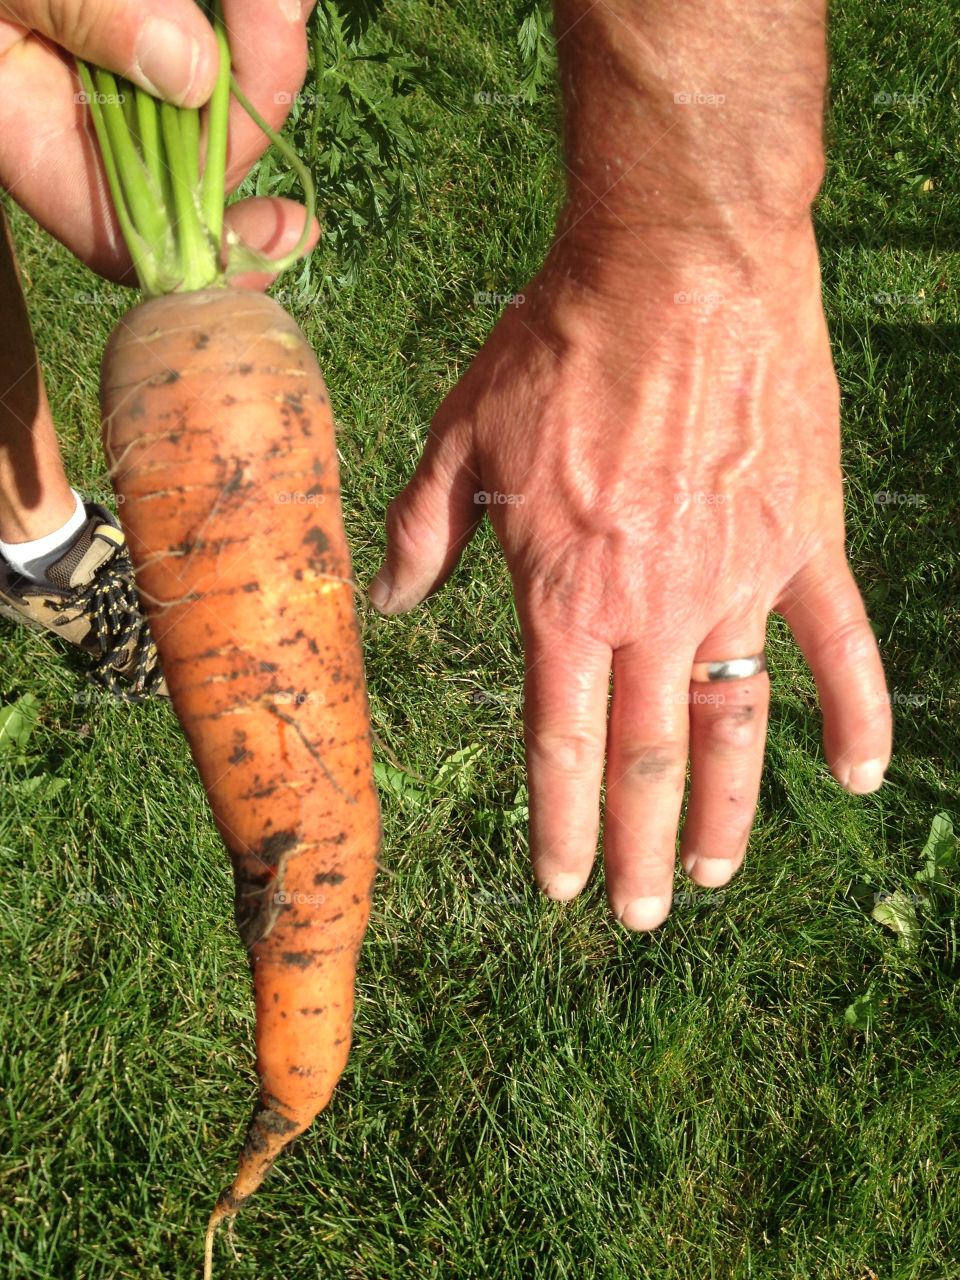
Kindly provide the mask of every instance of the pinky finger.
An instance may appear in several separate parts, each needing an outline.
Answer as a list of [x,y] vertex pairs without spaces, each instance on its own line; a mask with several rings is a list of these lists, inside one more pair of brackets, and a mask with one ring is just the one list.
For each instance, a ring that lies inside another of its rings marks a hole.
[[892,721],[890,703],[878,647],[857,587],[841,549],[835,547],[809,562],[789,584],[777,607],[790,626],[816,679],[824,720],[824,749],[833,775],[844,788],[855,794],[871,793],[881,785],[892,751]]

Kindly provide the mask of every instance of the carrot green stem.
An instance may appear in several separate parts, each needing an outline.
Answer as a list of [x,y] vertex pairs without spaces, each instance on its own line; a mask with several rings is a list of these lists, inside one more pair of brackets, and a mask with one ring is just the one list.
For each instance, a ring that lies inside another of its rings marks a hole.
[[90,110],[104,163],[108,184],[119,224],[141,284],[153,276],[154,268],[150,246],[145,242],[135,226],[128,210],[125,191],[111,146],[99,99],[99,95],[90,70],[83,62],[77,62],[78,72]]
[[160,126],[172,188],[174,205],[176,252],[179,271],[179,288],[189,291],[205,288],[217,281],[219,270],[214,248],[201,219],[197,193],[196,154],[198,139],[195,135],[196,115],[165,102],[160,104]]
[[163,199],[164,185],[164,173],[160,140],[157,102],[151,95],[142,92],[131,95],[136,104],[137,120],[141,152],[146,167]]
[[216,10],[215,32],[220,54],[218,77],[209,105],[207,120],[207,151],[202,181],[201,200],[203,218],[219,250],[222,238],[227,142],[231,71],[229,48],[219,1]]
[[[198,110],[159,102],[145,91],[107,72],[78,61],[77,67],[95,129],[117,218],[144,293],[149,296],[226,284],[236,274],[253,270],[277,273],[303,257],[312,227],[315,199],[311,177],[291,147],[263,121],[231,76],[229,42],[220,0],[208,5],[220,56],[216,85],[205,110],[205,159],[201,174],[201,118]],[[224,217],[227,133],[231,92],[297,171],[307,203],[307,216],[296,248],[281,259],[269,259],[243,245],[235,235],[229,238],[227,268],[221,266]]]
[[149,175],[129,129],[123,106],[126,96],[111,73],[98,69],[95,74],[98,106],[100,105],[109,141],[114,153],[129,212],[138,230],[147,242],[154,246],[162,243],[167,231],[165,220],[159,204],[159,191],[151,191]]
[[245,271],[267,269],[273,272],[285,270],[303,257],[311,233],[315,206],[315,193],[312,177],[292,146],[271,128],[257,111],[232,76],[231,88],[234,95],[247,113],[293,167],[299,177],[306,204],[306,215],[300,237],[292,250],[281,258],[268,259],[238,243],[232,247],[228,275],[238,274]]

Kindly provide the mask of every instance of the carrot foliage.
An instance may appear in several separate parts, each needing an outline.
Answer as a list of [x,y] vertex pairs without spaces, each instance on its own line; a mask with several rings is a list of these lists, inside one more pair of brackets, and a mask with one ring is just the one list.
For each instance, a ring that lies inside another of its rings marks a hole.
[[[275,274],[303,257],[316,202],[311,176],[289,144],[270,129],[232,77],[228,36],[219,1],[207,8],[217,38],[220,60],[216,88],[203,109],[175,107],[108,71],[78,60],[77,68],[95,128],[116,214],[142,289],[146,297],[202,289],[226,283],[233,274],[267,268],[268,260],[231,237],[224,247],[225,177],[229,104],[231,92],[298,174],[309,213],[298,244],[283,258],[269,260],[269,270]],[[205,146],[201,149],[201,123],[205,124]]]

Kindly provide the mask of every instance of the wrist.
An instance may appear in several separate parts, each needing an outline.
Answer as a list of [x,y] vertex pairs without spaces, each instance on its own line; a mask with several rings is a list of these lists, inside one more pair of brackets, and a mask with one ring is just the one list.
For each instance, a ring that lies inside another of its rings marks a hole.
[[608,216],[581,215],[569,204],[561,213],[555,238],[540,278],[550,291],[583,298],[620,317],[634,314],[640,309],[677,307],[676,316],[690,318],[758,306],[796,305],[801,298],[813,298],[820,308],[820,274],[818,250],[809,211],[792,221],[742,220],[731,210],[713,226],[645,225],[634,228]]
[[689,0],[680,7],[670,0],[607,0],[600,6],[588,0],[554,0],[561,77],[563,85],[568,218],[590,216],[597,226],[622,224],[631,229],[722,230],[730,226],[794,224],[807,216],[824,176],[823,111],[827,74],[824,2],[816,0],[798,7],[789,0]]

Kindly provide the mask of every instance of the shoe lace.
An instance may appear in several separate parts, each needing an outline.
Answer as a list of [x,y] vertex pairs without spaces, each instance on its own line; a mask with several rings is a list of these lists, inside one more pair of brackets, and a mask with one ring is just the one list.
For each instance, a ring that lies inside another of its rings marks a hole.
[[[91,618],[92,634],[99,652],[90,669],[90,679],[115,697],[127,702],[142,702],[155,693],[163,679],[156,648],[138,598],[128,553],[119,550],[102,566],[87,585],[79,590],[76,602]],[[121,676],[118,666],[126,669]]]

